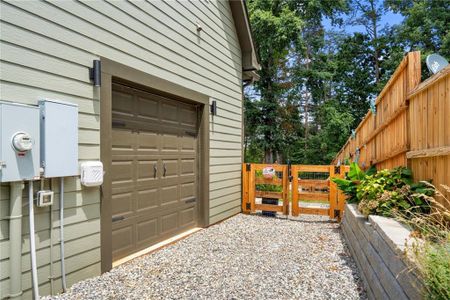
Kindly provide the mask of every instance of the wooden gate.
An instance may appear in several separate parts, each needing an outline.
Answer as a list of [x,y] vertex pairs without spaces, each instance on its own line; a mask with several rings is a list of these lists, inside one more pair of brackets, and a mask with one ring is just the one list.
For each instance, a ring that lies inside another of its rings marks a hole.
[[[253,213],[258,210],[280,212],[286,215],[289,213],[289,193],[288,195],[289,186],[288,165],[266,164],[243,164],[243,194],[242,211],[249,213]],[[256,199],[264,198],[280,199],[281,204],[275,205],[257,203]],[[275,173],[272,178],[265,178],[262,173],[263,169],[267,167],[273,167]]]
[[336,184],[330,179],[336,177],[343,177],[347,167],[338,167],[331,165],[293,165],[291,169],[292,179],[292,216],[297,216],[300,214],[306,214],[323,215],[328,216],[332,219],[336,218],[340,219],[344,208],[345,200],[344,195],[338,190]]
[[[329,216],[332,219],[341,219],[345,203],[345,197],[343,193],[337,189],[336,184],[330,180],[334,177],[343,178],[348,170],[348,166],[319,165],[289,165],[255,164],[243,164],[243,191],[242,210],[246,213],[254,213],[261,210],[266,211],[280,212],[287,216],[291,210],[292,217],[301,214],[308,214]],[[276,172],[276,174],[270,178],[263,177],[262,170],[268,167],[272,167]],[[260,203],[260,198],[269,198],[280,199],[277,205],[264,204]]]

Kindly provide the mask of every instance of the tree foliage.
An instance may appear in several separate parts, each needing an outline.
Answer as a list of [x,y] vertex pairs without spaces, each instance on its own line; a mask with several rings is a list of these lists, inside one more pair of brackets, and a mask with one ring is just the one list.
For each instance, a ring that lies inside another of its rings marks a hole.
[[[250,162],[285,162],[289,160],[296,163],[329,163],[364,116],[377,95],[390,77],[407,51],[421,50],[424,55],[435,52],[450,58],[450,2],[438,0],[335,0],[331,1],[307,0],[248,0],[248,5],[253,35],[259,50],[261,69],[259,73],[260,79],[252,88],[247,88],[244,106],[246,127],[244,140],[245,160]],[[388,12],[400,13],[404,18],[400,24],[392,26],[382,24],[382,16]],[[360,26],[361,30],[350,33],[343,31],[324,27],[325,18],[335,26]]]

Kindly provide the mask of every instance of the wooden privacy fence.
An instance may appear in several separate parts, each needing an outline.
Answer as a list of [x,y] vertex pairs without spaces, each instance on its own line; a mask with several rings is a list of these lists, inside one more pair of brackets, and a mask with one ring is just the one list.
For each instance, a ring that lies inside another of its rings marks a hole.
[[[347,166],[338,167],[334,166],[312,165],[289,165],[267,164],[247,164],[242,165],[243,194],[242,209],[244,213],[254,213],[257,211],[265,211],[278,212],[288,216],[291,211],[293,217],[303,214],[326,215],[333,219],[335,218],[340,219],[344,210],[345,198],[342,192],[338,191],[335,183],[330,180],[334,177],[343,178],[348,170]],[[266,168],[274,168],[275,174],[269,178],[264,177],[262,172]],[[278,204],[263,204],[261,198],[279,199]]]
[[[421,83],[421,69],[420,52],[410,52],[404,58],[375,101],[375,111],[369,111],[337,155],[331,164],[342,164],[348,162],[357,162],[364,170],[373,165],[380,169],[388,169],[400,166],[412,168],[415,180],[431,180],[439,188],[442,183],[450,186],[450,66]],[[440,189],[445,195],[445,189]]]

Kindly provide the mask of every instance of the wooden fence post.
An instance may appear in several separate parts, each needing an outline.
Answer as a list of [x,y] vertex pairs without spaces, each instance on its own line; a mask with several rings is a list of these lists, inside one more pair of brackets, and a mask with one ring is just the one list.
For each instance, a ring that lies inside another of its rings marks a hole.
[[288,215],[289,213],[289,166],[287,165],[286,164],[283,168],[283,213],[284,215]]
[[[407,70],[406,77],[407,75],[406,84],[406,92],[404,101],[407,105],[405,131],[406,129],[407,144],[406,146],[409,152],[411,145],[411,129],[410,118],[411,118],[410,114],[411,110],[409,106],[409,101],[408,96],[411,91],[420,84],[421,80],[421,59],[419,50],[414,52],[409,52],[407,55],[408,59]],[[405,154],[406,166],[411,170],[411,160],[407,158],[406,153]]]
[[335,177],[335,167],[336,166],[332,165],[330,166],[329,175],[330,180],[329,185],[330,183],[329,190],[329,213],[330,219],[334,219],[335,217],[335,211],[337,208],[337,187],[335,183],[331,179]]
[[250,213],[248,205],[249,203],[249,182],[247,166],[249,164],[243,163],[242,166],[242,211],[245,213]]
[[250,164],[250,169],[248,175],[248,183],[249,181],[248,190],[248,195],[250,206],[250,212],[253,213],[255,212],[255,196],[256,192],[255,175],[255,169],[254,169],[252,164]]
[[[338,193],[337,192],[338,206],[339,212],[338,221],[340,222],[342,219],[345,208],[346,201],[346,197],[344,193],[341,190],[337,189]],[[349,170],[349,166],[340,166],[340,172],[339,177],[341,178],[345,178],[346,174]]]
[[296,165],[292,165],[291,168],[292,183],[291,187],[292,199],[291,208],[292,216],[294,216],[294,217],[299,215],[298,186],[298,169]]

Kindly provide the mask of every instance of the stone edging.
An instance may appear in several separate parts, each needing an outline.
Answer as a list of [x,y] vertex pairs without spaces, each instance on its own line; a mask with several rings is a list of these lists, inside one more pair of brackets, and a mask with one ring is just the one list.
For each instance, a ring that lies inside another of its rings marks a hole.
[[393,219],[380,216],[369,216],[369,220],[359,212],[354,204],[347,204],[341,225],[349,249],[359,268],[369,299],[423,299],[423,285],[415,273],[408,267],[409,263],[404,255],[405,244],[411,232],[400,223]]

